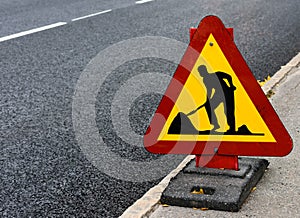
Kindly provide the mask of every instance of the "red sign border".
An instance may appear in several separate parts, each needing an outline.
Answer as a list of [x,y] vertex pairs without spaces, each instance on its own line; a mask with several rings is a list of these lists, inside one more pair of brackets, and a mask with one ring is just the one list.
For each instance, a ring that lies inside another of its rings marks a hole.
[[[215,16],[206,16],[200,23],[180,63],[177,68],[171,81],[160,103],[144,136],[144,145],[148,152],[159,154],[213,154],[217,151],[218,154],[225,155],[257,156],[284,156],[290,153],[293,146],[292,139],[256,80],[244,59],[235,44],[231,35],[225,27],[221,20]],[[277,142],[245,142],[215,141],[157,141],[158,137],[163,128],[166,121],[190,73],[210,34],[213,34],[224,55],[239,79],[245,90],[272,134]]]

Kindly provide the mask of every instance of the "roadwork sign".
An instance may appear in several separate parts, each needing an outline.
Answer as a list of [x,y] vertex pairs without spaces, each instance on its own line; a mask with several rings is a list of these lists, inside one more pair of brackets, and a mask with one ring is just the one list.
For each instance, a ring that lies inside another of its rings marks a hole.
[[220,19],[214,16],[208,16],[201,21],[155,113],[144,137],[145,148],[152,153],[164,154],[168,153],[181,154],[212,154],[217,153],[222,155],[269,156],[285,156],[292,150],[292,140],[270,103],[261,89],[235,44],[232,37]]

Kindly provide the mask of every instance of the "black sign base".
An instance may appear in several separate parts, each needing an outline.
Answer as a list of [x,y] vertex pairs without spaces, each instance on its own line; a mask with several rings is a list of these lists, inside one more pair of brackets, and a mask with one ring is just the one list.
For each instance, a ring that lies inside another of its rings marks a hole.
[[171,181],[169,185],[163,193],[161,199],[161,203],[170,205],[197,208],[204,208],[218,210],[238,212],[243,203],[263,175],[269,164],[267,160],[263,159],[249,158],[239,158],[239,171],[195,167],[195,161],[193,160],[175,177]]

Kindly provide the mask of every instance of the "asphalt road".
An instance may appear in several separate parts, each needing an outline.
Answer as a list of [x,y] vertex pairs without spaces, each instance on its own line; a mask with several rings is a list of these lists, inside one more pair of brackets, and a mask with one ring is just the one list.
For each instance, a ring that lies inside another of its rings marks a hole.
[[77,0],[73,1],[67,0],[53,0],[49,1],[27,0],[16,0],[14,1],[7,1],[1,2],[0,13],[1,20],[0,21],[1,26],[0,29],[0,37],[35,28],[47,25],[58,22],[68,22],[73,19],[106,10],[111,9],[116,9],[131,6],[135,4],[135,0],[100,0],[91,0],[81,1]]
[[[78,84],[95,69],[95,65],[89,64],[98,54],[116,43],[136,37],[149,36],[161,36],[188,43],[189,39],[188,29],[192,26],[196,26],[203,17],[209,14],[218,15],[227,26],[235,28],[235,42],[258,80],[273,74],[299,52],[300,24],[298,20],[300,3],[293,1],[286,2],[280,1],[203,1],[155,1],[139,5],[131,1],[107,1],[71,2],[66,0],[43,3],[31,1],[1,4],[1,36],[61,21],[67,22],[66,25],[0,43],[1,88],[0,97],[1,112],[0,119],[0,138],[1,142],[0,159],[0,211],[1,217],[43,217],[47,216],[116,217],[151,187],[159,181],[161,177],[177,165],[183,157],[169,156],[165,158],[147,153],[139,142],[138,147],[125,140],[133,132],[140,136],[144,133],[148,121],[160,100],[161,94],[155,94],[155,88],[136,98],[128,109],[130,125],[132,129],[119,132],[115,124],[121,125],[127,120],[122,120],[123,106],[130,97],[138,93],[134,88],[130,91],[120,93],[124,84],[130,85],[131,78],[139,78],[141,82],[144,75],[149,74],[148,80],[156,81],[159,86],[165,85],[156,75],[172,75],[176,67],[171,61],[161,58],[136,57],[125,63],[121,63],[106,78],[95,78],[100,80],[95,99],[90,98],[90,106],[94,106],[95,123],[101,140],[90,141],[88,145],[100,141],[108,147],[107,156],[111,153],[116,154],[112,165],[106,160],[97,159],[96,150],[84,150],[81,140],[85,138],[77,132],[80,125],[84,133],[93,135],[88,129],[89,122],[77,125],[74,119],[74,113],[85,115],[89,118],[90,114],[85,114],[85,107],[74,110],[74,102],[78,92],[87,91],[92,88],[88,83],[78,89]],[[74,18],[113,8],[111,12],[73,22]],[[119,54],[126,57],[128,50],[120,46]],[[136,169],[128,167],[126,160],[136,163]],[[113,63],[114,58],[106,54],[108,63]],[[154,162],[153,167],[143,168],[145,164]],[[138,87],[149,86],[154,84],[140,83]],[[110,114],[115,114],[118,120],[114,121]],[[82,102],[87,97],[82,95]]]

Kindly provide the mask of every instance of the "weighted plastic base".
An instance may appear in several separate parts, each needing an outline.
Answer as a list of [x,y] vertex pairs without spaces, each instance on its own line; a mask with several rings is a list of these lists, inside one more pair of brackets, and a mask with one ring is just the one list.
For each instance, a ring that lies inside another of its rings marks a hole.
[[225,170],[206,168],[195,167],[195,161],[193,160],[175,177],[171,181],[169,185],[162,195],[161,199],[161,203],[170,205],[186,207],[204,208],[228,211],[238,211],[247,197],[258,182],[260,180],[269,164],[267,160],[263,159],[247,158],[239,158],[239,171],[231,170]]

